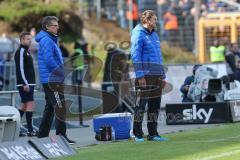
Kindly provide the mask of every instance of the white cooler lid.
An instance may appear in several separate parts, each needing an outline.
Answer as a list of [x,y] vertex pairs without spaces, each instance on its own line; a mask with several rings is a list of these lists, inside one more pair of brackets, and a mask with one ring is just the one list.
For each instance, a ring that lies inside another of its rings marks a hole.
[[114,113],[102,114],[94,115],[94,118],[103,118],[118,117],[130,117],[131,115],[131,113],[127,112],[123,113]]

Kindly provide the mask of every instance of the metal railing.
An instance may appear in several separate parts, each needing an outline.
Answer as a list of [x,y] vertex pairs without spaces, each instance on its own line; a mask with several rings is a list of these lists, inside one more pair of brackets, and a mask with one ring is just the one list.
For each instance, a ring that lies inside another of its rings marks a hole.
[[[14,90],[10,91],[0,91],[0,95],[5,94],[6,94],[10,95],[11,101],[10,102],[10,106],[16,106],[16,95],[20,93],[19,92],[18,90]],[[38,92],[38,90],[34,90],[34,92]]]

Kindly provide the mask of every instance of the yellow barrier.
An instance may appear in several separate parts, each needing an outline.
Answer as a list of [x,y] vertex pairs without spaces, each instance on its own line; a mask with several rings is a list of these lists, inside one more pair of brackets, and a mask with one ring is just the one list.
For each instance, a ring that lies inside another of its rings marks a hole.
[[227,49],[229,44],[229,43],[238,42],[240,38],[240,33],[238,33],[240,30],[240,12],[236,13],[212,13],[207,15],[207,16],[200,18],[198,25],[199,35],[199,49],[198,58],[200,63],[205,63],[208,59],[209,49],[210,45],[212,42],[211,38],[214,39],[220,39],[222,38],[225,43],[222,45],[225,45]]

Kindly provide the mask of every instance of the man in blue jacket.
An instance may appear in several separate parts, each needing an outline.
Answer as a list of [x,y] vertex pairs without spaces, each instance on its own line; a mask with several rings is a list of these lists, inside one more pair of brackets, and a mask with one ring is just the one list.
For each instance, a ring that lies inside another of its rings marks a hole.
[[37,35],[35,39],[39,43],[38,58],[38,62],[40,78],[40,82],[42,83],[45,95],[46,104],[45,109],[43,115],[42,121],[39,128],[38,138],[47,137],[49,134],[54,115],[55,119],[56,135],[62,135],[70,144],[74,144],[75,142],[69,139],[66,135],[66,125],[65,121],[66,117],[66,109],[64,97],[64,87],[63,89],[64,74],[63,61],[62,54],[58,45],[58,35],[57,37],[59,27],[58,22],[58,18],[54,16],[45,16],[42,21],[42,29]]
[[138,24],[133,30],[131,36],[131,56],[133,63],[136,77],[136,81],[135,85],[137,93],[137,98],[134,115],[133,133],[134,133],[136,142],[140,142],[144,141],[143,137],[142,124],[146,104],[148,104],[147,119],[148,136],[148,140],[159,141],[164,141],[168,139],[160,137],[157,131],[158,119],[159,112],[161,100],[162,89],[165,85],[165,74],[163,66],[162,57],[160,46],[160,42],[157,34],[154,29],[156,26],[157,18],[155,12],[151,10],[147,10],[142,13],[141,18],[141,24]]

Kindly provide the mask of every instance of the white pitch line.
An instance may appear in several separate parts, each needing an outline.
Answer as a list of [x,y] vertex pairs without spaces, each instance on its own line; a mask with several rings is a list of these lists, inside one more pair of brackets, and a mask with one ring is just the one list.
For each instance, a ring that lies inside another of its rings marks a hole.
[[240,150],[233,150],[235,151],[226,152],[216,155],[203,158],[196,159],[199,160],[213,160],[219,158],[221,158],[229,156],[240,153]]

